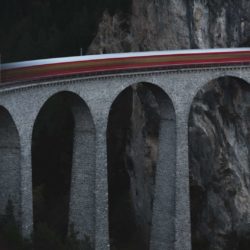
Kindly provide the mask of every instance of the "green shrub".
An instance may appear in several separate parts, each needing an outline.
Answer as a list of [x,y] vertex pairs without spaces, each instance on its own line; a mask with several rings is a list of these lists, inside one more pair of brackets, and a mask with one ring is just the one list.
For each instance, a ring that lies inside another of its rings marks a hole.
[[3,244],[7,247],[7,250],[93,250],[94,248],[91,242],[89,237],[85,236],[85,240],[77,240],[77,232],[75,232],[73,225],[70,224],[69,233],[66,239],[62,239],[60,235],[52,229],[45,223],[37,223],[36,228],[32,236],[32,244],[30,240],[24,239],[23,238],[19,229],[18,224],[15,218],[14,214],[14,210],[13,203],[9,199],[5,210],[5,214],[0,217],[0,240],[4,240]]
[[8,202],[5,210],[5,214],[1,216],[0,221],[0,233],[3,243],[4,244],[5,244],[8,249],[13,250],[27,250],[32,249],[31,244],[29,240],[23,238],[21,234],[17,223],[15,219],[14,212],[14,208],[13,204],[11,200],[8,200]]
[[92,250],[94,249],[90,241],[89,237],[85,236],[85,240],[78,240],[77,238],[77,234],[74,230],[74,226],[70,224],[69,233],[66,239],[62,239],[53,229],[49,228],[47,224],[45,223],[39,223],[33,235],[33,240],[34,250],[45,250],[43,249],[50,250]]
[[69,230],[69,232],[68,237],[67,237],[65,242],[66,250],[92,250],[95,248],[92,245],[92,244],[89,237],[87,236],[85,236],[84,240],[79,240],[77,239],[77,235],[78,233],[74,231],[74,227],[71,223]]
[[59,236],[44,223],[38,223],[37,227],[33,235],[33,241],[34,249],[37,250],[45,250],[43,249],[50,250],[64,250],[64,247],[62,241]]

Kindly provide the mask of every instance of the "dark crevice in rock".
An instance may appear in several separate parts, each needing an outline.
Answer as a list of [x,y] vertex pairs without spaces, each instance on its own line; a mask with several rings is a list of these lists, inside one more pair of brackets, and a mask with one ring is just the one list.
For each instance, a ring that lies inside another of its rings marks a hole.
[[109,121],[107,138],[108,148],[108,170],[109,192],[109,222],[111,249],[139,249],[144,250],[149,249],[152,215],[154,195],[155,177],[157,150],[159,123],[159,107],[153,94],[144,84],[137,84],[124,90],[117,98],[113,104],[109,117]]

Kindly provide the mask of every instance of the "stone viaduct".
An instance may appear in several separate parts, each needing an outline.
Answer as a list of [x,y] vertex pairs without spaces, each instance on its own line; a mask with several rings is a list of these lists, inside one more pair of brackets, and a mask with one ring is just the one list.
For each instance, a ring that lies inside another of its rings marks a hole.
[[2,213],[10,196],[13,200],[24,236],[29,236],[33,228],[32,185],[32,136],[34,124],[41,109],[51,97],[67,92],[70,97],[70,103],[75,122],[70,202],[70,221],[73,222],[79,232],[89,235],[95,244],[95,250],[109,250],[108,209],[107,152],[106,132],[110,109],[114,101],[122,91],[133,84],[144,83],[155,95],[160,107],[160,118],[159,151],[156,173],[155,193],[152,220],[150,249],[155,250],[169,249],[182,250],[191,250],[190,216],[188,146],[188,123],[190,108],[194,98],[199,90],[210,81],[222,77],[228,76],[238,78],[250,84],[250,65],[244,65],[228,66],[224,66],[161,70],[121,73],[102,75],[92,75],[68,78],[37,81],[15,85],[3,85],[0,89],[0,208]]

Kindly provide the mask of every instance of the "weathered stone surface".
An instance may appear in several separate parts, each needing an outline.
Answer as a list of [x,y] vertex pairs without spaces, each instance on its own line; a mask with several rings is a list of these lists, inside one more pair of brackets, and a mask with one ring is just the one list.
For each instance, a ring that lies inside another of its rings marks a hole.
[[250,241],[249,233],[250,215],[250,191],[249,187],[250,183],[249,153],[250,137],[250,87],[244,83],[232,78],[225,78],[218,81],[212,82],[201,90],[195,98],[190,116],[189,130],[190,158],[191,214],[192,217],[193,249],[240,250],[248,249]]
[[131,13],[125,14],[121,12],[111,15],[105,11],[96,36],[89,48],[88,52],[92,54],[99,53],[107,53],[133,51],[163,50],[172,49],[197,48],[224,47],[235,47],[248,44],[250,39],[250,2],[246,0],[235,1],[197,0],[186,1],[184,0],[157,0],[153,1],[149,0],[132,0]]
[[[92,177],[85,179],[84,187],[88,187],[92,196],[89,200],[85,200],[88,204],[92,204],[93,196],[95,200],[93,207],[88,207],[90,213],[94,215],[95,250],[109,250],[108,208],[107,160],[106,141],[106,131],[109,112],[112,104],[118,95],[126,88],[136,83],[147,82],[151,90],[159,89],[169,98],[159,98],[164,105],[160,111],[165,111],[162,117],[162,122],[165,123],[162,139],[160,167],[156,169],[156,176],[160,177],[160,182],[156,188],[154,195],[158,205],[153,210],[152,227],[156,229],[151,240],[155,243],[151,250],[171,249],[180,250],[190,250],[190,237],[189,202],[188,145],[187,138],[188,117],[191,103],[196,92],[212,79],[229,75],[244,79],[250,83],[249,66],[240,65],[201,69],[201,68],[155,72],[140,72],[125,74],[104,75],[78,78],[52,80],[30,83],[25,83],[19,86],[3,86],[0,91],[0,105],[8,110],[16,125],[20,140],[20,178],[20,203],[22,231],[27,236],[32,230],[32,183],[31,152],[32,133],[35,120],[42,106],[52,96],[63,91],[73,92],[84,100],[93,118],[96,139],[95,146],[91,143],[86,144],[91,152],[91,161],[94,151],[96,158],[95,165],[88,166],[94,171],[95,186],[93,191]],[[249,224],[240,225],[237,232],[241,232],[241,237],[248,234]],[[74,197],[81,195],[83,184],[78,182],[79,186],[75,188]],[[78,204],[78,211],[84,211],[84,204]],[[87,161],[86,154],[83,149],[83,156]],[[164,244],[172,247],[160,247]],[[84,166],[78,170],[86,170]],[[162,244],[158,244],[160,239]]]
[[133,101],[132,112],[130,120],[131,129],[130,134],[126,148],[126,154],[129,160],[127,164],[129,176],[130,176],[130,188],[135,214],[136,222],[143,232],[146,243],[150,238],[150,233],[152,218],[152,213],[154,197],[155,172],[157,159],[159,126],[159,108],[155,97],[152,92],[145,87],[141,86],[135,86],[133,92]]
[[110,115],[108,138],[109,155],[108,159],[109,177],[109,193],[110,199],[109,203],[110,213],[110,226],[111,236],[114,246],[119,246],[120,242],[116,242],[119,237],[123,239],[124,248],[127,243],[131,246],[135,243],[137,248],[149,249],[153,210],[155,185],[155,180],[156,164],[158,152],[159,116],[159,108],[155,96],[147,87],[142,84],[138,84],[127,89],[118,98],[112,107],[112,111]]
[[7,204],[9,203],[13,206],[14,212],[16,219],[20,222],[20,175],[20,140],[18,132],[15,124],[12,117],[6,109],[0,107],[0,121],[1,119],[0,128],[0,189],[0,216],[6,213]]
[[[244,249],[244,242],[249,240],[249,227],[248,214],[250,201],[249,190],[249,124],[249,104],[248,89],[239,85],[234,79],[232,83],[223,83],[222,87],[212,84],[200,92],[194,103],[190,127],[190,147],[191,201],[193,218],[192,223],[193,240],[206,242],[206,246],[199,247],[196,249],[230,249],[230,244],[233,249]],[[89,48],[89,53],[107,53],[131,51],[141,51],[194,48],[231,47],[250,46],[250,2],[246,0],[235,1],[199,0],[193,0],[189,1],[181,0],[176,1],[172,0],[133,0],[131,6],[131,12],[126,14],[121,12],[111,15],[105,12],[97,34]],[[150,146],[154,149],[155,142]],[[133,108],[138,111],[138,106]],[[132,134],[131,138],[137,138]]]

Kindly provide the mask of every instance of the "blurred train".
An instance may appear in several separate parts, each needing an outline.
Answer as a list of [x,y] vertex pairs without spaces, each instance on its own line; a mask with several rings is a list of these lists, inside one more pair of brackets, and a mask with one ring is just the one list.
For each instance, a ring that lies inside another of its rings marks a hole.
[[82,75],[109,74],[138,71],[149,70],[176,69],[180,69],[188,67],[208,67],[220,65],[227,65],[250,64],[250,48],[229,48],[227,49],[210,49],[182,50],[142,52],[137,52],[95,55],[80,56],[59,58],[37,60],[3,64],[1,66],[1,83],[26,82],[39,80],[54,79],[58,77],[70,77]]

